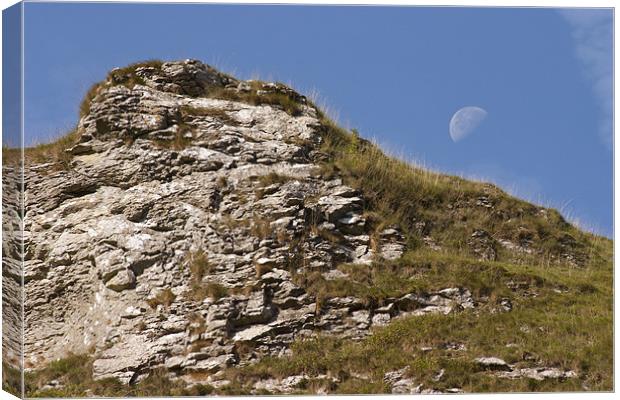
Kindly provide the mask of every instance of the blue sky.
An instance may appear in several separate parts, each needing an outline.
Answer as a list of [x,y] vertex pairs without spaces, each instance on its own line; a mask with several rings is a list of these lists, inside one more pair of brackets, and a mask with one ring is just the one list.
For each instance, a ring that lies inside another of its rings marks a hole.
[[[243,78],[257,77],[289,83],[302,92],[317,91],[328,106],[336,111],[342,123],[379,142],[387,150],[442,171],[493,181],[516,195],[560,209],[568,217],[595,231],[611,237],[613,224],[612,151],[612,14],[610,10],[588,10],[385,7],[182,5],[27,3],[25,7],[25,132],[30,143],[46,141],[73,126],[77,121],[78,105],[87,88],[114,67],[149,58],[169,60],[196,58]],[[453,114],[463,106],[479,106],[488,112],[487,117],[471,134],[456,143],[449,136],[448,125]]]

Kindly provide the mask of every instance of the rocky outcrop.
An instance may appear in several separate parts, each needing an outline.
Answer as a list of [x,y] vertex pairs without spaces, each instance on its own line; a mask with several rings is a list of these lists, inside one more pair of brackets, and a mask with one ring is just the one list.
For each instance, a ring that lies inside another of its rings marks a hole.
[[[338,179],[324,180],[319,173],[321,134],[317,111],[301,96],[280,85],[236,81],[194,60],[136,68],[133,85],[123,85],[129,78],[124,70],[113,71],[108,81],[99,88],[78,127],[82,139],[69,151],[74,155],[67,171],[33,166],[26,170],[26,328],[26,366],[31,369],[70,352],[92,352],[96,378],[115,377],[126,383],[137,382],[155,368],[164,368],[174,375],[191,381],[196,374],[214,375],[226,367],[254,362],[263,355],[285,355],[292,340],[325,332],[357,339],[400,316],[455,312],[476,305],[466,288],[450,288],[432,293],[412,293],[371,306],[354,297],[331,298],[321,302],[296,283],[295,275],[313,270],[329,279],[339,278],[338,263],[364,264],[401,257],[405,241],[397,226],[373,232],[364,214],[364,196]],[[291,98],[299,108],[292,112],[272,101],[267,103],[233,101],[247,91]],[[207,97],[210,91],[226,90],[229,101]]]
[[499,358],[495,357],[479,357],[473,361],[481,368],[485,370],[510,370],[511,368],[505,361]]
[[[375,145],[336,127],[303,96],[282,84],[238,80],[193,59],[180,62],[146,62],[114,70],[87,94],[75,133],[51,146],[50,154],[31,154],[59,161],[25,165],[23,188],[24,209],[20,210],[20,166],[4,164],[3,193],[3,274],[4,361],[19,369],[23,350],[26,370],[37,370],[60,358],[80,363],[95,380],[112,378],[130,386],[114,385],[132,391],[159,379],[175,386],[175,394],[233,393],[276,394],[345,392],[354,385],[397,394],[459,393],[451,363],[433,362],[440,357],[453,357],[473,374],[514,385],[509,379],[563,380],[577,378],[577,372],[545,366],[544,355],[525,347],[522,360],[512,365],[497,357],[478,357],[481,348],[462,334],[438,338],[433,327],[422,337],[409,336],[422,323],[441,325],[463,320],[471,328],[493,316],[497,324],[520,319],[530,300],[576,290],[520,267],[541,255],[579,269],[586,264],[589,244],[556,213],[507,197],[493,185],[469,184],[460,179],[436,175],[431,192],[418,186],[417,169],[373,168],[385,161],[382,154],[374,164]],[[348,355],[353,347],[370,359],[384,347],[384,338],[408,338],[394,346],[406,356],[390,358],[388,363],[357,369],[364,357],[343,363],[340,355],[325,365],[299,366],[298,357],[309,359],[303,349],[325,340]],[[33,397],[73,389],[66,377],[48,380],[45,369],[28,376],[41,378]],[[266,365],[282,361],[293,366],[288,373]],[[80,392],[86,396],[97,395],[89,378]],[[599,290],[592,284],[576,288],[585,294]],[[436,369],[420,372],[417,361]],[[72,142],[59,156],[56,146]],[[513,361],[518,358],[484,347]],[[525,334],[531,330],[524,321],[520,329]]]
[[[445,390],[439,390],[431,388],[425,388],[423,384],[416,384],[415,379],[410,376],[409,367],[405,367],[399,370],[388,372],[384,375],[384,381],[391,389],[391,394],[431,394],[454,393],[462,393],[461,388],[449,388]],[[435,381],[441,380],[444,374],[443,368],[434,378]]]
[[[540,381],[549,379],[562,380],[576,378],[577,374],[574,371],[542,366],[530,368],[518,368],[497,357],[480,357],[473,360],[478,369],[477,373],[496,376],[496,377],[508,379],[520,379],[525,378]],[[408,366],[398,370],[387,372],[384,376],[384,381],[388,386],[392,394],[429,394],[452,393],[461,393],[464,391],[460,388],[453,388],[441,389],[424,387],[424,384],[417,383]],[[432,379],[435,383],[443,380],[445,375],[445,369],[440,369]]]
[[487,231],[481,230],[477,230],[473,233],[472,233],[467,243],[470,247],[471,251],[481,260],[486,261],[495,261],[497,257],[497,252],[496,248],[495,241]]
[[495,357],[481,357],[474,360],[478,367],[486,371],[495,371],[494,374],[500,378],[517,379],[526,378],[541,381],[547,379],[556,379],[563,380],[571,378],[576,378],[577,374],[571,370],[562,370],[558,368],[541,366],[533,367],[519,368],[514,365],[511,365],[502,359]]
[[6,363],[5,368],[12,367],[20,370],[23,352],[22,342],[23,316],[22,258],[23,254],[22,243],[24,239],[21,229],[21,179],[21,168],[18,164],[3,162],[2,220],[2,323],[3,335],[2,346],[3,362]]

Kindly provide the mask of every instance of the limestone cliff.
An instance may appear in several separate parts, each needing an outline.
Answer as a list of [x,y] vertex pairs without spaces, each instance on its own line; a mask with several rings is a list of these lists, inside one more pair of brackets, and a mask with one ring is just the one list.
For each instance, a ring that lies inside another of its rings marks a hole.
[[[392,321],[433,314],[506,313],[536,285],[535,280],[507,272],[500,284],[512,288],[516,297],[495,297],[472,282],[436,284],[364,297],[337,290],[317,289],[317,281],[329,287],[354,279],[355,273],[341,266],[396,265],[406,251],[419,247],[439,254],[453,246],[444,232],[459,232],[458,245],[475,260],[525,260],[542,254],[548,239],[540,230],[502,230],[486,223],[496,217],[510,227],[516,218],[534,218],[547,228],[557,216],[539,207],[524,204],[504,210],[495,202],[496,188],[485,186],[472,198],[461,197],[435,206],[455,221],[462,221],[465,208],[485,215],[485,225],[465,232],[421,212],[419,220],[376,220],[377,190],[364,188],[340,167],[327,172],[325,166],[333,155],[326,151],[329,127],[321,112],[308,99],[282,84],[238,80],[197,61],[146,63],[115,70],[89,92],[70,145],[59,159],[25,165],[25,335],[24,340],[25,368],[34,371],[71,354],[89,354],[94,380],[112,378],[134,386],[155,371],[164,371],[170,379],[221,387],[230,384],[226,370],[254,364],[268,356],[290,357],[292,343],[326,335],[358,342]],[[561,227],[546,262],[560,262],[578,268],[588,263],[589,242],[583,242],[564,221],[556,224]],[[501,361],[475,361],[485,370],[505,370],[513,377],[569,379],[574,372],[537,363],[531,371],[501,365]],[[384,383],[395,392],[415,392],[423,389],[401,369],[385,376]],[[291,392],[299,376],[253,384],[272,393]],[[548,290],[563,288],[552,282]]]
[[[398,258],[402,252],[404,240],[397,229],[385,229],[373,248],[363,214],[364,196],[338,179],[324,180],[319,175],[320,124],[316,110],[295,94],[300,111],[294,116],[276,107],[194,96],[198,93],[226,87],[243,92],[249,84],[228,78],[198,62],[190,61],[134,70],[144,83],[131,88],[121,85],[101,86],[92,100],[89,111],[79,122],[80,141],[69,150],[73,155],[70,169],[48,173],[49,165],[31,166],[26,177],[28,249],[25,271],[26,291],[26,367],[34,367],[71,353],[96,352],[95,377],[115,377],[129,384],[155,368],[164,366],[181,374],[199,371],[213,372],[263,354],[283,354],[292,340],[319,330],[357,337],[365,335],[372,324],[385,324],[391,317],[388,312],[379,313],[350,298],[336,298],[321,307],[292,279],[296,267],[332,274],[337,263],[368,263],[375,257]],[[436,299],[418,299],[445,307],[472,301],[466,291],[453,290],[435,295]],[[290,96],[290,89],[274,84],[261,84],[260,93]],[[238,355],[235,344],[252,341],[256,354]],[[193,285],[220,289],[220,293],[195,296]],[[340,243],[321,236],[322,230],[342,238]],[[202,263],[203,272],[192,271],[192,263]]]

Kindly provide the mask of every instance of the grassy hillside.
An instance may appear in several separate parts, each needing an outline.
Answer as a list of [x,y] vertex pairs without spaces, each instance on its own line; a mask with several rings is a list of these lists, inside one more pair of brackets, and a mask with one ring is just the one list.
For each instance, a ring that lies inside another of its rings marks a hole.
[[[321,173],[326,179],[338,176],[348,185],[360,190],[366,199],[365,214],[376,234],[392,225],[398,225],[406,235],[407,249],[402,259],[394,261],[377,260],[371,265],[339,265],[350,278],[327,281],[319,274],[299,274],[295,279],[320,299],[350,295],[378,305],[386,298],[413,292],[425,292],[456,286],[469,288],[482,305],[475,309],[453,314],[401,318],[382,328],[376,328],[371,336],[358,342],[324,336],[294,343],[290,357],[265,358],[254,365],[226,370],[233,385],[217,389],[199,385],[189,392],[176,383],[170,383],[164,374],[155,374],[134,387],[126,387],[112,381],[94,382],[90,376],[91,360],[85,356],[73,356],[26,375],[29,396],[129,395],[230,394],[248,393],[255,381],[271,377],[280,378],[296,374],[328,374],[339,378],[341,383],[307,382],[299,387],[299,393],[311,393],[321,386],[334,393],[382,393],[390,390],[383,379],[385,373],[408,366],[408,373],[427,388],[444,389],[459,387],[468,392],[613,390],[613,285],[613,241],[580,230],[566,221],[556,210],[540,207],[515,198],[493,185],[470,181],[422,169],[386,155],[376,146],[360,137],[357,132],[344,130],[319,112],[322,124]],[[480,371],[473,359],[482,356],[495,356],[517,366],[541,365],[575,370],[579,378],[564,380],[503,379]],[[67,165],[65,147],[77,138],[73,132],[59,142],[27,150],[33,161],[58,161]],[[246,99],[235,96],[234,100],[277,105],[293,113],[299,112],[289,97],[261,99],[255,90]],[[65,384],[64,389],[41,389],[42,384],[56,378]],[[97,86],[87,96],[82,108],[85,113],[96,91]],[[502,301],[510,301],[512,312],[499,312]],[[206,95],[231,99],[231,93],[220,91]],[[438,381],[433,379],[440,369],[445,370],[445,378]]]
[[[254,381],[268,377],[282,378],[290,375],[320,373],[343,378],[343,382],[333,390],[337,393],[381,393],[389,390],[383,380],[384,373],[409,366],[409,374],[426,387],[441,389],[459,387],[468,392],[608,390],[613,388],[612,362],[612,272],[610,262],[593,263],[579,270],[556,265],[545,268],[496,262],[481,262],[462,257],[413,251],[392,265],[358,266],[351,282],[330,282],[325,296],[349,294],[359,296],[375,293],[379,296],[408,292],[423,287],[438,289],[454,285],[471,287],[477,295],[485,294],[491,300],[479,309],[448,315],[432,315],[404,318],[376,330],[372,336],[358,343],[327,337],[297,342],[290,357],[262,359],[258,364],[241,369],[229,371],[239,391],[248,390]],[[546,366],[576,370],[580,379],[536,381],[532,379],[506,380],[479,372],[473,360],[484,356],[496,356],[519,367],[527,367],[534,361]],[[498,299],[511,299],[512,312],[497,312]],[[513,292],[508,286],[512,281],[528,288],[521,293]],[[599,242],[600,251],[611,257],[611,247],[608,242]],[[439,382],[432,380],[440,369],[445,369],[445,379]],[[448,344],[464,345],[464,350],[454,351]],[[362,383],[356,376],[368,377]]]
[[[459,387],[468,392],[613,390],[613,243],[608,239],[581,231],[564,220],[556,210],[541,208],[508,195],[493,185],[469,181],[417,168],[385,155],[379,148],[359,137],[356,132],[347,132],[323,117],[325,129],[323,151],[329,155],[323,166],[325,176],[338,174],[348,184],[362,191],[368,201],[366,212],[378,230],[396,223],[407,233],[408,250],[402,258],[393,262],[379,261],[370,266],[344,265],[338,267],[349,275],[347,279],[326,281],[318,274],[305,276],[302,281],[310,292],[325,298],[350,295],[378,304],[387,297],[457,286],[470,288],[476,298],[488,299],[480,309],[449,315],[432,315],[404,318],[376,330],[372,336],[359,343],[325,336],[295,343],[290,357],[266,358],[255,365],[228,371],[235,387],[229,388],[231,393],[247,392],[256,380],[302,374],[324,374],[340,377],[341,383],[327,390],[336,393],[384,393],[389,389],[383,378],[385,373],[409,366],[408,373],[427,388],[444,389]],[[481,372],[472,360],[485,356],[497,356],[519,368],[534,364],[576,370],[580,379],[537,381],[533,379],[507,380]],[[485,230],[492,236],[527,246],[527,252],[498,248],[496,261],[480,261],[467,247],[468,238],[477,230]],[[431,250],[423,244],[423,237],[431,237],[442,249]],[[507,299],[512,303],[512,312],[498,312],[500,301]],[[314,392],[322,382],[300,388],[300,393]],[[437,383],[433,378],[441,368],[445,370],[445,378]],[[445,344],[462,344],[464,349],[456,351]]]
[[345,183],[362,191],[368,201],[367,208],[369,216],[381,227],[397,223],[408,235],[411,249],[420,248],[423,237],[429,237],[451,254],[469,255],[467,241],[476,230],[485,230],[494,239],[509,242],[522,251],[510,251],[495,243],[496,259],[543,266],[555,263],[583,264],[592,256],[593,244],[603,239],[582,231],[568,223],[556,210],[537,206],[511,196],[492,184],[475,182],[419,168],[388,156],[378,147],[359,137],[358,132],[347,132],[325,117],[321,116],[325,129],[323,150],[329,156],[323,167],[325,176],[338,174],[343,177]]

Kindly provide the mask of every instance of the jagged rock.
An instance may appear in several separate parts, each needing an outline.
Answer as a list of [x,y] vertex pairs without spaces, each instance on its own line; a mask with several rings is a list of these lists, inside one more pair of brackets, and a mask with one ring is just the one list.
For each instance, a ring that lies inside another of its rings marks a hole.
[[303,374],[305,375],[294,375],[281,379],[272,379],[274,378],[259,381],[254,383],[253,388],[253,393],[256,394],[261,393],[257,391],[266,391],[275,394],[287,394],[299,389],[304,386],[306,386],[311,382],[318,382],[325,381],[334,383],[339,382],[337,378],[322,374],[312,376]]
[[350,296],[346,297],[335,297],[331,298],[327,301],[327,305],[332,308],[345,308],[351,311],[362,309],[364,305],[363,301],[355,297]]
[[203,64],[195,60],[185,60],[184,62],[162,63],[161,68],[147,67],[142,67],[137,69],[136,73],[145,80],[147,85],[162,91],[197,96],[203,94],[209,89],[215,87],[224,87],[238,82],[228,76],[220,73],[211,67]]
[[337,269],[333,269],[326,272],[322,273],[322,276],[327,280],[346,279],[348,275]]
[[445,369],[442,368],[433,378],[433,381],[440,381],[443,377],[445,373]]
[[497,257],[496,245],[494,244],[496,243],[489,233],[483,230],[476,230],[471,236],[467,243],[474,254],[476,254],[481,260],[490,261],[495,261]]
[[144,309],[132,306],[128,306],[125,310],[121,317],[130,319],[133,318],[140,317],[138,316],[142,315],[145,310]]
[[498,243],[503,247],[509,250],[527,254],[532,254],[533,252],[531,248],[528,248],[529,242],[529,241],[524,242],[523,245],[519,245],[509,240],[505,239],[498,239],[497,242]]
[[[195,60],[179,62],[143,65],[132,72],[118,68],[98,89],[77,128],[81,137],[72,150],[71,170],[51,171],[52,165],[29,165],[25,172],[27,202],[25,232],[29,239],[25,257],[25,307],[29,324],[24,336],[26,361],[36,366],[66,355],[68,349],[79,354],[95,349],[93,371],[96,379],[115,377],[124,382],[137,382],[155,368],[167,368],[176,377],[191,380],[190,372],[213,374],[229,365],[256,361],[263,354],[284,355],[294,340],[326,332],[359,340],[369,334],[372,326],[387,325],[394,317],[432,312],[450,312],[475,306],[470,294],[464,287],[388,300],[379,307],[354,297],[318,299],[297,282],[298,275],[312,271],[334,281],[350,279],[336,268],[343,263],[370,263],[400,258],[406,243],[399,226],[389,226],[377,234],[366,220],[363,194],[344,184],[340,177],[325,181],[318,172],[323,129],[316,110],[303,97],[281,85],[237,81]],[[260,93],[288,96],[298,102],[299,109],[291,113],[276,104],[251,104],[208,97],[213,89],[230,91],[231,97],[257,88]],[[2,276],[20,282],[19,266],[5,262]],[[139,77],[137,85],[126,85],[132,73]],[[19,258],[19,252],[8,245],[5,252]],[[277,389],[285,393],[296,378]],[[251,346],[246,356],[238,349]]]
[[405,239],[398,229],[392,228],[388,228],[380,232],[381,243],[380,254],[384,259],[389,260],[393,260],[397,259],[401,257],[405,249]]
[[42,390],[47,390],[60,389],[64,387],[64,385],[59,382],[59,381],[55,379],[53,380],[52,380],[48,383],[43,386],[42,385]]
[[[416,217],[398,221],[377,211],[380,191],[357,190],[346,183],[364,181],[342,168],[346,163],[330,162],[331,130],[321,113],[304,96],[281,84],[237,80],[195,60],[164,63],[154,62],[114,70],[90,92],[75,132],[78,137],[70,148],[59,150],[64,162],[24,165],[25,209],[20,208],[21,173],[19,167],[7,165],[3,168],[3,201],[3,360],[34,370],[70,353],[92,356],[94,379],[118,378],[123,383],[136,384],[160,368],[169,379],[222,388],[234,384],[225,368],[252,364],[265,357],[291,356],[293,341],[325,335],[359,341],[398,318],[457,313],[493,300],[474,296],[465,286],[405,293],[426,272],[439,273],[448,256],[426,261],[397,260],[420,239],[430,250],[450,252],[456,246],[445,232],[453,222],[458,231],[477,221],[490,232],[478,228],[465,238],[469,251],[481,260],[496,261],[499,245],[517,255],[536,255],[550,243],[554,249],[544,261],[558,260],[577,267],[583,265],[590,250],[580,236],[557,228],[566,222],[539,206],[508,213],[494,186],[481,195],[459,190],[459,196],[440,196],[447,210],[425,209],[425,202],[403,204],[408,211],[419,207]],[[290,393],[304,386],[320,393],[331,392],[340,379],[376,380],[374,374],[345,371],[337,378],[329,375],[298,375],[254,381],[253,392]],[[544,367],[517,368],[494,356],[475,359],[479,373],[509,379],[528,378],[538,380],[576,378],[577,372]],[[489,306],[473,310],[472,315],[484,312],[509,312],[525,303],[522,297],[547,292],[549,282],[532,282],[530,275],[499,272],[497,277],[515,293]],[[405,368],[385,373],[384,380],[392,393],[460,393],[460,388],[442,389],[422,386]],[[381,274],[399,267],[414,283],[365,293],[356,290],[372,281],[395,285]],[[466,343],[442,343],[430,338],[414,346],[433,355],[462,356]],[[534,216],[555,229],[519,227],[515,233],[507,230],[516,223],[527,224]],[[451,377],[441,368],[429,376],[443,388]],[[522,320],[522,334],[535,334],[544,329]],[[523,364],[541,362],[536,355],[520,350]],[[62,378],[45,384],[42,389],[59,390]],[[559,295],[582,288],[553,287]],[[444,212],[452,219],[435,218],[435,213]],[[407,239],[398,223],[407,225]],[[359,137],[355,139],[363,146],[370,143]],[[543,234],[551,239],[537,244]]]
[[372,318],[371,322],[373,326],[382,326],[386,325],[390,322],[391,318],[389,314],[385,313],[380,313],[382,314],[375,314]]
[[136,279],[132,270],[126,269],[117,272],[110,280],[106,282],[106,286],[110,289],[119,292],[130,288],[135,285]]
[[186,359],[185,357],[181,356],[173,356],[166,359],[164,366],[169,369],[176,369],[181,367]]
[[339,221],[342,219],[344,221],[350,221],[356,211],[360,212],[362,204],[362,199],[358,197],[344,197],[336,195],[328,195],[320,198],[318,203],[326,219],[330,222],[342,225],[347,225],[347,223]]
[[232,364],[236,361],[234,354],[225,354],[222,355],[205,359],[199,360],[192,364],[187,366],[186,369],[191,372],[204,372],[213,373],[221,370]]
[[498,372],[497,376],[504,378],[517,379],[523,378],[534,379],[540,381],[547,379],[562,379],[576,378],[577,374],[573,371],[565,371],[555,368],[537,367],[539,368],[531,368],[515,369],[511,371]]
[[463,351],[467,350],[467,348],[465,344],[461,343],[449,342],[445,342],[447,343],[444,343],[440,346],[442,349],[456,351]]
[[488,196],[480,196],[476,201],[476,206],[478,206],[488,208],[493,208],[493,204],[491,200],[490,200]]
[[428,246],[431,249],[435,251],[440,251],[441,249],[441,247],[436,243],[434,239],[429,236],[425,236],[424,238],[423,236],[423,241],[427,247]]
[[269,321],[274,315],[274,311],[271,305],[267,293],[263,291],[258,292],[253,292],[244,303],[241,303],[243,307],[239,309],[235,317],[231,319],[232,324],[237,327],[254,324],[265,323]]
[[397,309],[407,315],[422,315],[432,313],[438,313],[447,314],[457,309],[474,308],[474,303],[471,294],[468,289],[458,288],[447,288],[440,291],[426,295],[409,294],[405,295],[400,298],[395,300],[394,304]]
[[134,377],[137,371],[149,362],[156,350],[153,342],[145,340],[143,336],[136,335],[123,336],[123,341],[102,352],[97,358],[93,365],[93,375],[96,379],[109,378],[111,377],[119,379],[122,383],[129,383]]
[[385,373],[384,378],[385,382],[390,385],[392,394],[411,394],[420,393],[421,385],[416,385],[413,379],[406,376],[409,370],[409,367],[406,367],[399,370]]
[[507,312],[512,311],[513,306],[511,300],[507,298],[504,298],[500,300],[500,305],[503,310],[503,311]]
[[369,327],[370,321],[370,312],[367,310],[360,310],[352,312],[351,316],[352,320],[356,323],[358,327],[365,328]]
[[288,271],[275,268],[270,271],[266,273],[261,276],[261,281],[268,284],[271,283],[289,282],[291,278],[290,274]]
[[405,248],[404,244],[400,243],[386,243],[381,245],[380,252],[381,256],[387,260],[395,260],[401,257],[403,253]]
[[95,257],[95,265],[98,269],[102,281],[107,282],[119,272],[125,270],[127,267],[124,256],[124,251],[120,249],[117,249],[112,251],[100,254]]

